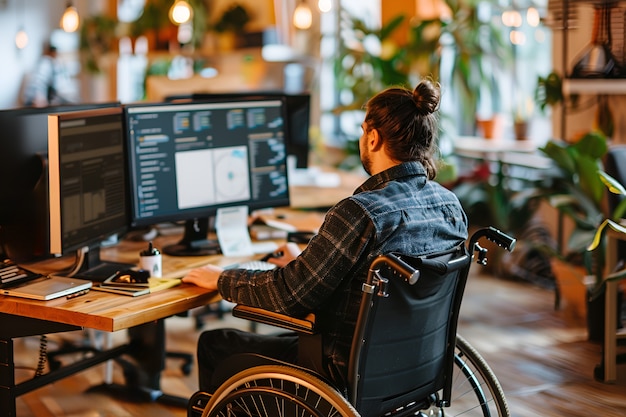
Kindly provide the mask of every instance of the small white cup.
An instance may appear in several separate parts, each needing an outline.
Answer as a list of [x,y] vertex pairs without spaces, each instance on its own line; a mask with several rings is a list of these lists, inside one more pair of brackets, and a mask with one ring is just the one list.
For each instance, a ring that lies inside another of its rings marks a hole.
[[139,267],[141,269],[149,271],[152,277],[162,277],[162,260],[160,254],[156,254],[154,255],[150,255],[140,256]]

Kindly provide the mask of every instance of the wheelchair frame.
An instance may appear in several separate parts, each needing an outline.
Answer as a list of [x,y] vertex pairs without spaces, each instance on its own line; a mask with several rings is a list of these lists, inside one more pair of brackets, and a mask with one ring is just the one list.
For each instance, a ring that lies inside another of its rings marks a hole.
[[[485,266],[487,250],[477,243],[483,237],[512,252],[516,240],[492,227],[480,229],[471,236],[464,256],[459,256],[444,264],[439,259],[417,258],[420,265],[415,267],[415,258],[408,259],[394,254],[381,255],[372,262],[367,280],[363,287],[364,294],[358,321],[367,323],[373,296],[385,297],[388,280],[381,273],[381,268],[387,268],[411,285],[418,281],[422,272],[428,269],[442,275],[456,268],[460,276],[455,292],[448,330],[448,340],[454,340],[446,347],[443,375],[436,383],[435,391],[419,397],[378,414],[359,412],[360,398],[360,368],[361,342],[366,325],[357,325],[350,358],[348,393],[338,389],[323,375],[306,367],[290,364],[256,355],[240,355],[231,361],[237,365],[232,369],[239,369],[212,394],[197,392],[191,398],[188,409],[188,416],[263,416],[267,417],[286,416],[318,417],[327,416],[357,417],[379,415],[401,417],[412,415],[425,416],[490,416],[509,417],[510,413],[503,390],[496,376],[482,356],[461,336],[456,333],[456,326],[465,284],[475,251],[478,255],[475,262]],[[305,334],[315,335],[314,319],[300,320],[254,308],[239,305],[232,311],[235,316],[275,325]]]

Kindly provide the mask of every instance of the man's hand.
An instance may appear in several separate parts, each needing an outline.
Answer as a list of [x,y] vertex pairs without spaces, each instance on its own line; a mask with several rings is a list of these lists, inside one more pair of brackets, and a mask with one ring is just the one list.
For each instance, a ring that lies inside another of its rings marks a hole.
[[217,290],[218,286],[217,285],[219,277],[223,269],[217,266],[210,264],[199,268],[191,270],[186,276],[182,278],[182,282],[191,283],[200,287],[206,288],[212,290]]
[[292,242],[290,242],[279,247],[275,252],[277,253],[281,252],[283,255],[279,257],[270,257],[267,261],[276,265],[279,267],[283,267],[296,258],[301,252],[301,250],[297,244]]

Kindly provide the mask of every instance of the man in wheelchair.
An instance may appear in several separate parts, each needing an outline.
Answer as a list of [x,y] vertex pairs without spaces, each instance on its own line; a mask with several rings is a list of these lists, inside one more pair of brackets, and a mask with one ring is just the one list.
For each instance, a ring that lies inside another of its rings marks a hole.
[[[296,245],[289,244],[282,248],[285,256],[271,260],[279,267],[270,271],[226,270],[210,265],[190,271],[183,281],[219,291],[225,300],[296,317],[304,317],[311,313],[316,315],[316,326],[323,335],[323,372],[339,386],[346,386],[347,365],[362,293],[361,288],[366,279],[371,262],[380,255],[392,252],[417,255],[433,254],[459,247],[467,238],[467,218],[456,196],[434,180],[437,172],[437,148],[439,89],[428,80],[423,80],[413,89],[391,88],[381,92],[369,100],[359,142],[360,157],[365,170],[370,176],[351,196],[341,201],[329,210],[321,227],[301,253]],[[297,361],[298,337],[292,334],[262,335],[231,329],[217,329],[202,333],[198,343],[199,389],[213,393],[217,387],[212,379],[217,365],[235,353],[255,353],[293,363]]]

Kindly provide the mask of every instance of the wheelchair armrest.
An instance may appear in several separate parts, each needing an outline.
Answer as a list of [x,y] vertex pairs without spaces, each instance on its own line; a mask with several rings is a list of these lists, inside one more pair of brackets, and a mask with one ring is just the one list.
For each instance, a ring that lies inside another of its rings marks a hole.
[[273,312],[256,307],[252,307],[240,304],[237,304],[232,311],[232,316],[283,328],[289,330],[307,334],[315,334],[315,314],[310,314],[303,319],[295,318],[284,314]]

